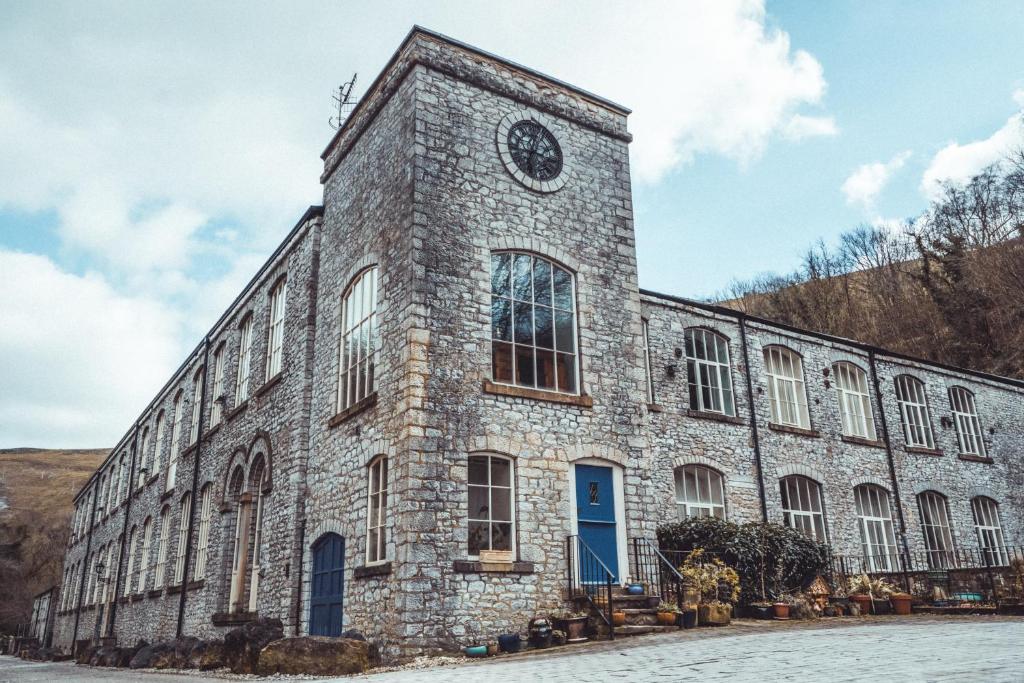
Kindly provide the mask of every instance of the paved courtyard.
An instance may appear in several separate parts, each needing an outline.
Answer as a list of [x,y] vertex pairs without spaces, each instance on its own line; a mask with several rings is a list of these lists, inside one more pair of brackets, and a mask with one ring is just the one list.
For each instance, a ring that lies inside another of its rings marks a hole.
[[[339,680],[372,683],[482,683],[495,680],[540,681],[555,683],[613,681],[790,681],[898,681],[977,681],[1024,682],[1024,618],[931,618],[913,617],[866,621],[826,619],[812,624],[743,623],[724,629],[707,629],[616,641],[431,669],[396,671]],[[55,664],[30,663],[0,656],[0,681],[141,681],[163,683],[210,680],[239,680],[243,677],[171,673],[143,673]]]

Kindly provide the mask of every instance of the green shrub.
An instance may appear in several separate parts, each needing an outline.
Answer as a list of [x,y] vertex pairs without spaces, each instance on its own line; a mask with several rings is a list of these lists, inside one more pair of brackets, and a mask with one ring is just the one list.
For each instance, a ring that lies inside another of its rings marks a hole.
[[697,547],[717,557],[740,573],[740,602],[744,604],[778,598],[785,593],[799,589],[817,575],[825,573],[828,567],[828,548],[797,531],[781,525],[770,523],[750,523],[739,525],[712,517],[688,519],[684,521],[663,526],[657,530],[660,549],[670,551],[689,551]]

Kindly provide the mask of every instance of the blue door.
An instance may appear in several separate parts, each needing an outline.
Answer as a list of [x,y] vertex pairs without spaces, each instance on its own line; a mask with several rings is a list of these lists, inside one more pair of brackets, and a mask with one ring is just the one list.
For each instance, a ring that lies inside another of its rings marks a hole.
[[[618,581],[618,561],[613,476],[612,467],[577,464],[575,470],[577,518],[579,537],[613,574],[613,580]],[[604,582],[606,578],[605,572],[595,562],[586,562],[586,548],[580,548],[580,562],[581,582],[597,581]]]
[[335,637],[340,636],[342,631],[344,559],[344,539],[337,534],[329,533],[321,537],[313,546],[312,575],[312,582],[310,600],[310,634]]

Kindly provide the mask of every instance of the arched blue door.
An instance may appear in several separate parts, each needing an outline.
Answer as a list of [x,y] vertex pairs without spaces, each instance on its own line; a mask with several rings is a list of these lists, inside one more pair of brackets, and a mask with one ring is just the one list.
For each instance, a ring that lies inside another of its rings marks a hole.
[[312,578],[310,601],[310,634],[335,637],[340,636],[342,631],[343,602],[344,552],[344,539],[337,534],[329,533],[324,535],[313,545]]

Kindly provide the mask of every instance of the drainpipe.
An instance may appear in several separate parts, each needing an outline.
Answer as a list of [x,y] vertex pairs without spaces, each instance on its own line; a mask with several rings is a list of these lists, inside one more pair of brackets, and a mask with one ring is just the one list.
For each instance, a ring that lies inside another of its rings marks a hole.
[[107,637],[111,636],[114,632],[117,610],[118,598],[120,591],[121,579],[127,539],[127,530],[132,499],[135,491],[135,467],[137,455],[138,423],[133,427],[132,452],[129,470],[124,517],[118,560],[118,568],[114,588],[114,598],[111,604],[107,630]]
[[89,554],[91,549],[92,533],[93,527],[95,523],[95,513],[98,500],[98,492],[94,483],[94,487],[92,493],[92,504],[88,519],[87,532],[87,541],[83,561],[82,571],[78,593],[78,604],[76,610],[75,621],[72,640],[72,653],[75,654],[77,647],[77,637],[86,581],[89,569]]
[[738,317],[745,369],[747,393],[754,452],[761,511],[763,522],[768,523],[768,518],[765,488],[763,474],[760,444],[752,381],[752,373],[749,358],[746,331],[746,316],[740,312]]
[[300,636],[302,605],[302,587],[305,534],[307,521],[304,517],[300,522],[299,535],[299,547],[300,549],[298,561],[297,584],[297,594],[295,610],[294,633],[296,637]]
[[193,530],[195,516],[198,505],[197,494],[201,461],[201,452],[206,411],[207,381],[209,376],[208,369],[208,355],[210,339],[208,334],[204,339],[204,343],[198,425],[194,456],[193,477],[190,499],[189,514],[187,527],[183,576],[182,577],[176,631],[176,637],[181,638],[184,622],[184,610],[186,599],[191,557]]
[[910,557],[909,548],[906,536],[906,525],[902,505],[901,498],[885,411],[877,373],[874,349],[869,348],[868,352],[869,364],[875,389],[876,399],[878,403],[883,437],[887,456],[887,460],[900,529],[900,535],[906,559]]

